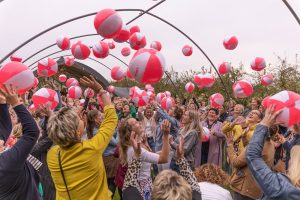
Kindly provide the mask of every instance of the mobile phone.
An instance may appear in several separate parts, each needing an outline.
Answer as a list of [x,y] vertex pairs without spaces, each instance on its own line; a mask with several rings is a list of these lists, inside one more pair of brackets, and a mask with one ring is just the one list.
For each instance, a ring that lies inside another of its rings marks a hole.
[[90,95],[87,95],[87,97],[85,99],[84,105],[83,109],[86,110],[87,110],[87,109],[89,102],[90,98],[88,97]]

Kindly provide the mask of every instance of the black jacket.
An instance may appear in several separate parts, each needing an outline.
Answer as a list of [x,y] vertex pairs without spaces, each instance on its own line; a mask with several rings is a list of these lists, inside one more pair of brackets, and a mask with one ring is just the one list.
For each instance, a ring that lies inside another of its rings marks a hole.
[[[0,154],[0,200],[38,200],[42,199],[39,194],[38,186],[39,182],[39,177],[36,171],[28,161],[26,160],[37,140],[39,135],[39,131],[37,125],[35,121],[27,110],[23,105],[16,106],[14,109],[22,125],[23,135],[11,149],[5,151]],[[11,132],[12,127],[10,117],[8,110],[7,105],[0,105],[0,138],[6,141],[9,136]]]

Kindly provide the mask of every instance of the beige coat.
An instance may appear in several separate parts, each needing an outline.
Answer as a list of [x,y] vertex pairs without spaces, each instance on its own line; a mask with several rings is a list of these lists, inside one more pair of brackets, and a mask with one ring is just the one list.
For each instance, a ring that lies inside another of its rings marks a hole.
[[[233,190],[238,193],[243,195],[254,199],[258,199],[261,195],[261,190],[253,178],[249,168],[248,169],[246,158],[246,154],[247,148],[244,149],[240,154],[241,155],[237,155],[232,144],[230,144],[227,149],[230,162],[233,168],[233,171],[230,180],[230,185],[232,189]],[[269,167],[273,166],[275,150],[274,144],[270,141],[266,141],[264,145],[263,151],[262,154],[263,159]]]

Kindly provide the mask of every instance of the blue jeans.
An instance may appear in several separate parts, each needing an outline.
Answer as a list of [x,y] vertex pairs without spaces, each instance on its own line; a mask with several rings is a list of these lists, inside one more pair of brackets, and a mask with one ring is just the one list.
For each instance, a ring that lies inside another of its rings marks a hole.
[[153,152],[155,152],[155,145],[154,138],[152,137],[148,137],[147,140],[148,144],[152,151]]

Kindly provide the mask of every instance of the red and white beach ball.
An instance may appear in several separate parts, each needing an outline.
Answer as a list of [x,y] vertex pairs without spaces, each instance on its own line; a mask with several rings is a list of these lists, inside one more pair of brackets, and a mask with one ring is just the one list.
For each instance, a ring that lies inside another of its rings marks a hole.
[[182,52],[185,56],[191,56],[193,52],[193,50],[192,46],[186,45],[184,47],[183,45]]
[[113,38],[117,36],[120,32],[122,28],[123,24],[122,18],[120,16],[115,10],[111,9],[103,9],[97,13],[94,19],[94,26],[98,34],[102,36],[104,38]]
[[167,91],[166,91],[163,93],[167,96],[165,97],[171,97],[171,92]]
[[219,107],[223,106],[224,102],[224,98],[220,93],[216,93],[212,95],[211,95],[209,99],[210,105],[215,108],[219,108]]
[[215,79],[214,75],[209,73],[204,73],[206,74],[198,74],[194,76],[194,82],[198,85],[200,85],[204,87],[210,87],[214,84],[215,80]]
[[41,77],[42,76],[50,77],[56,74],[58,70],[58,66],[57,62],[53,59],[49,57],[39,61],[38,64],[38,73]]
[[210,131],[208,128],[203,126],[202,128],[203,128],[202,140],[200,141],[204,142],[208,142],[209,141]]
[[185,86],[185,90],[189,93],[190,93],[194,90],[195,86],[192,82],[188,82]]
[[225,49],[229,50],[233,50],[237,47],[238,43],[238,40],[236,36],[230,36],[232,37],[225,38],[223,42],[223,47],[224,45]]
[[67,76],[63,74],[61,74],[61,76],[60,74],[58,78],[59,82],[63,82],[61,83],[66,82],[67,78]]
[[251,65],[250,63],[252,69],[256,71],[260,71],[264,69],[266,66],[266,64],[264,58],[258,57],[256,57],[251,63]]
[[117,34],[119,35],[115,37],[112,39],[116,42],[121,43],[125,42],[129,39],[130,35],[130,31],[128,27],[125,25],[124,25],[121,30],[119,34]]
[[253,91],[253,87],[252,87],[251,83],[247,82],[249,81],[244,80],[240,80],[240,81],[235,82],[232,88],[233,88],[233,92],[235,97],[240,98],[244,98],[249,96],[252,95]]
[[155,92],[154,86],[153,88],[152,85],[148,84],[145,85],[145,90],[148,92],[149,91],[153,93]]
[[109,54],[109,47],[107,43],[102,41],[99,42],[93,45],[92,50],[95,57],[100,58],[104,58],[108,56]]
[[80,99],[79,102],[80,102],[80,106],[84,106],[85,102],[85,99]]
[[66,82],[66,87],[68,87],[68,88],[72,86],[78,86],[79,84],[79,82],[74,78],[69,78]]
[[78,86],[71,86],[68,90],[68,97],[72,99],[77,99],[81,98],[82,94],[82,89]]
[[86,88],[84,92],[84,97],[87,97],[89,94],[89,98],[93,98],[95,94],[94,90],[90,88]]
[[130,73],[134,78],[134,79],[140,83],[145,84],[152,84],[156,83],[160,81],[164,73],[165,69],[165,60],[163,55],[158,51],[154,49],[139,49],[132,58],[129,64]]
[[161,43],[158,41],[153,41],[150,46],[152,48],[158,50],[156,51],[160,51],[162,47]]
[[261,84],[267,86],[273,83],[273,76],[269,74],[267,75],[263,75],[261,78]]
[[74,57],[72,56],[67,56],[69,57],[64,57],[64,62],[66,66],[70,67],[74,64],[75,60],[74,62]]
[[141,89],[136,86],[133,87],[132,86],[129,90],[129,96],[132,97],[133,97],[134,92],[139,89]]
[[130,35],[131,35],[137,32],[140,32],[140,30],[139,26],[135,25],[134,27],[133,25],[130,29]]
[[90,49],[89,46],[86,45],[80,41],[76,42],[76,43],[72,45],[71,50],[73,56],[77,59],[83,60],[89,57],[90,53]]
[[33,87],[35,79],[33,78],[35,78],[33,73],[27,66],[20,62],[13,61],[6,64],[1,68],[0,69],[0,86],[6,84],[4,85],[9,85],[11,84],[17,88],[18,88],[18,94],[22,94],[29,90]]
[[131,75],[129,67],[128,67],[126,71],[126,75],[128,79],[133,80],[134,80],[133,76]]
[[112,41],[111,41],[107,43],[109,47],[109,49],[114,49],[115,47],[115,43]]
[[115,81],[119,81],[121,80],[125,77],[126,73],[121,67],[117,66],[116,66],[112,68],[111,71],[111,75],[112,79],[117,80]]
[[173,98],[171,97],[166,97],[162,99],[161,102],[161,106],[164,110],[169,111],[174,105],[175,107],[175,102]]
[[161,100],[166,97],[165,93],[158,93],[156,96],[156,101],[159,103],[161,103]]
[[262,100],[261,104],[262,104],[264,108],[267,108],[267,104],[268,100],[271,96],[267,96]]
[[297,123],[300,123],[300,95],[294,92],[285,90],[278,93],[268,98],[266,102],[266,106],[267,108],[274,104],[276,105],[275,110],[275,111],[282,110],[280,114],[278,116],[276,120],[279,123],[287,127],[289,127]]
[[56,91],[51,89],[46,88],[42,88],[33,94],[32,99],[33,102],[36,107],[38,107],[42,105],[50,105],[50,108],[53,109],[58,106],[59,100],[58,95]]
[[150,97],[148,93],[144,90],[142,90],[138,88],[137,87],[134,91],[133,95],[132,96],[132,100],[135,104],[136,106],[141,107],[139,106],[144,106],[150,101]]
[[107,88],[107,91],[110,93],[114,93],[115,89],[115,87],[111,85],[110,84]]
[[219,70],[218,68],[219,73],[223,75],[223,74],[230,73],[232,69],[232,68],[231,64],[227,62],[223,62],[220,66],[219,64]]
[[34,78],[34,83],[33,88],[36,88],[38,86],[39,82],[39,81],[35,76]]
[[132,49],[137,50],[138,50],[145,47],[146,45],[146,38],[144,34],[137,32],[132,35],[131,35],[129,39],[129,43]]
[[58,47],[62,50],[66,50],[70,48],[70,39],[64,36],[59,36],[61,37],[57,38],[56,43]]
[[22,58],[18,55],[14,53],[14,54],[11,55],[10,58],[11,61],[20,62],[22,62]]
[[129,47],[124,47],[123,49],[122,47],[121,54],[126,57],[130,55],[131,51]]
[[29,111],[35,111],[36,110],[36,106],[33,104],[31,104],[28,108]]

